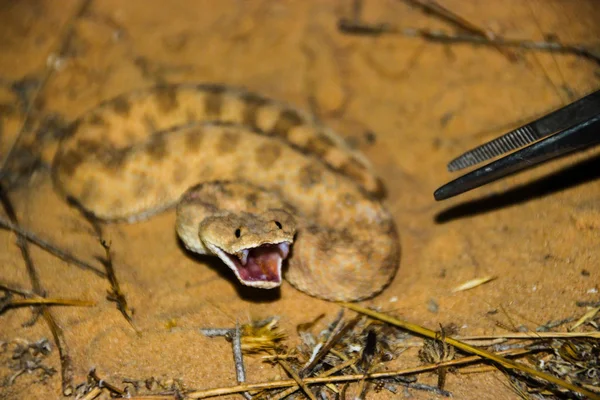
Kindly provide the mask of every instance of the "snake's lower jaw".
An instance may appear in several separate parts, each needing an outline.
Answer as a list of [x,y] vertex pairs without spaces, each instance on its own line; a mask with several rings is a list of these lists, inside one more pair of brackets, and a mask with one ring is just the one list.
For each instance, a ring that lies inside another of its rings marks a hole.
[[245,249],[233,254],[231,254],[215,246],[213,251],[222,261],[231,268],[241,283],[248,286],[265,289],[272,289],[280,286],[282,281],[282,263],[289,254],[290,242],[280,242],[282,243],[265,244],[252,248]]

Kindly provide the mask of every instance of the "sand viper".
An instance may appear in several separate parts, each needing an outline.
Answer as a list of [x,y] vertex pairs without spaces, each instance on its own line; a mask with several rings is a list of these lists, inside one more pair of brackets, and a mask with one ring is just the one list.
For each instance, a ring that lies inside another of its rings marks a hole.
[[219,85],[163,85],[122,95],[102,103],[72,123],[53,161],[53,180],[59,191],[98,218],[107,221],[137,221],[177,205],[177,232],[187,248],[195,252],[216,255],[231,269],[242,284],[263,288],[278,287],[282,280],[282,261],[287,260],[284,275],[293,286],[313,296],[330,300],[359,300],[375,295],[385,287],[394,275],[399,261],[399,241],[393,220],[380,201],[382,187],[363,155],[353,150],[337,135],[311,117],[287,105],[241,90]]

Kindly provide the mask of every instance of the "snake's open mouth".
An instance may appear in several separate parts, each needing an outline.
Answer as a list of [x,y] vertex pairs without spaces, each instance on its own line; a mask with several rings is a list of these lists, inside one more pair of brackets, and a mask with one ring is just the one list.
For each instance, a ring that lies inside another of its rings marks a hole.
[[283,260],[288,256],[290,247],[289,241],[275,244],[265,244],[252,248],[245,249],[234,254],[228,253],[221,249],[218,249],[217,254],[234,272],[243,285],[267,289],[274,288],[280,286],[282,279],[281,268]]

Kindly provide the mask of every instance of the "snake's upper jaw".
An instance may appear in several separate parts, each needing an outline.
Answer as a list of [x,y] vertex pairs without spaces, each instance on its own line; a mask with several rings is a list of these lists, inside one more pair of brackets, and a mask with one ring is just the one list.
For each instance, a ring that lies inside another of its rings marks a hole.
[[233,254],[231,254],[216,246],[209,246],[214,253],[227,265],[231,268],[242,284],[253,287],[268,289],[279,287],[282,281],[282,262],[288,256],[290,248],[290,242],[275,243],[263,244],[256,247],[244,249]]

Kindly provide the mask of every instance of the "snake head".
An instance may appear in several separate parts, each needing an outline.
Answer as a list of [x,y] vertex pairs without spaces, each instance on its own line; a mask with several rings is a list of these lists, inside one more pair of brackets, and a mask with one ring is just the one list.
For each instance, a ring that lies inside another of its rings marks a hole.
[[200,223],[198,232],[200,240],[209,250],[220,258],[235,274],[242,284],[249,286],[266,289],[278,287],[282,281],[282,263],[288,255],[296,232],[296,222],[292,215],[285,210],[275,209],[260,214],[224,212],[207,217]]

